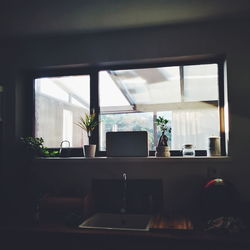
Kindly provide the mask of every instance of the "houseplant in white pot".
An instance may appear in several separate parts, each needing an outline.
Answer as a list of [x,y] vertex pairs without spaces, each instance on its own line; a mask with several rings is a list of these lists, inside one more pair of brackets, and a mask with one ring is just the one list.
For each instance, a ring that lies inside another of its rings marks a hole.
[[96,149],[96,145],[94,144],[89,144],[91,143],[91,139],[92,133],[97,125],[98,125],[98,121],[96,118],[96,113],[88,114],[86,112],[84,117],[80,116],[80,121],[77,123],[75,124],[87,132],[88,140],[89,138],[89,143],[88,145],[84,145],[84,151],[85,157],[94,157],[95,155]]
[[169,120],[162,118],[164,117],[158,116],[160,117],[156,118],[156,124],[160,129],[162,134],[161,135],[159,139],[158,145],[156,148],[156,156],[159,157],[170,157],[170,148],[168,145],[168,138],[166,134],[164,134],[168,131],[171,132],[171,128],[167,126],[167,124],[169,121]]

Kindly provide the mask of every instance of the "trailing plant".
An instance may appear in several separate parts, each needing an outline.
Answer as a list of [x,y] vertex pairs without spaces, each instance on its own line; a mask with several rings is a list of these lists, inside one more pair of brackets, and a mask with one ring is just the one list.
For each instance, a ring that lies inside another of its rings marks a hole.
[[99,123],[97,119],[96,118],[96,113],[89,114],[89,116],[86,112],[84,117],[80,116],[80,121],[76,123],[75,124],[81,128],[86,131],[89,139],[90,140],[92,133],[95,128],[98,124]]
[[21,141],[25,146],[28,151],[34,154],[34,156],[48,157],[52,157],[57,156],[59,155],[59,151],[55,150],[51,151],[49,151],[49,149],[43,145],[44,141],[42,137],[39,138],[35,137],[21,137],[20,139]]

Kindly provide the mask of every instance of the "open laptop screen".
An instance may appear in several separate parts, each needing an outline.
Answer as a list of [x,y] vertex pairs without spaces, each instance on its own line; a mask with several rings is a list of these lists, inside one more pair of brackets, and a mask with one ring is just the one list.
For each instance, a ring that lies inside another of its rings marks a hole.
[[123,131],[121,132],[107,132],[106,135],[106,146],[107,156],[110,157],[124,157],[128,156],[133,157],[147,157],[148,155],[148,136],[147,131]]

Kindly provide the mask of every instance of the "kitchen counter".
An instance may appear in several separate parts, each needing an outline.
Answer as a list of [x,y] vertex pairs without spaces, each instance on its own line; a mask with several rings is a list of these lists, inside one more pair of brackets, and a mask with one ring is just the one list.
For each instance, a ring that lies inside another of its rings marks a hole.
[[96,230],[90,229],[80,229],[77,227],[70,226],[60,223],[42,223],[35,225],[16,224],[0,226],[0,234],[2,239],[0,244],[7,244],[8,249],[16,249],[20,244],[28,249],[73,249],[72,247],[84,249],[130,249],[134,248],[139,249],[162,249],[168,247],[176,249],[181,249],[185,248],[196,249],[250,249],[250,232],[238,233],[209,233],[193,228],[193,225],[187,217],[172,218],[164,216],[156,216],[154,222],[150,227],[150,230],[145,232],[137,231]]

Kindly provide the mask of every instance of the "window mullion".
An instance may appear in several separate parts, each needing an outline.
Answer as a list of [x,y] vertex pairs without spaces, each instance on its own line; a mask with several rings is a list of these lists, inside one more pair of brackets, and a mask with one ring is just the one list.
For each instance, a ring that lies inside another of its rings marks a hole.
[[181,98],[181,102],[185,101],[184,100],[184,66],[181,66],[179,67],[180,71],[180,86]]
[[154,144],[156,147],[158,143],[157,130],[157,126],[156,122],[157,116],[157,112],[154,111],[153,114],[153,133],[154,137],[153,135],[154,140]]
[[226,155],[226,146],[225,139],[226,141],[225,134],[225,122],[224,118],[225,118],[224,108],[225,104],[224,95],[224,65],[221,61],[219,64],[218,62],[218,84],[219,102],[219,107],[220,125],[220,136],[221,140],[220,141],[221,151],[221,155]]
[[[98,72],[97,70],[93,70],[90,74],[90,112],[91,114],[95,112],[96,114],[96,118],[98,121],[100,112],[99,101],[99,97],[98,78]],[[90,143],[95,144],[96,144],[98,150],[99,148],[99,125],[98,125],[93,132]]]

